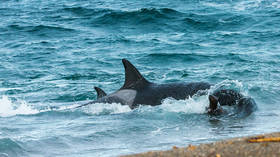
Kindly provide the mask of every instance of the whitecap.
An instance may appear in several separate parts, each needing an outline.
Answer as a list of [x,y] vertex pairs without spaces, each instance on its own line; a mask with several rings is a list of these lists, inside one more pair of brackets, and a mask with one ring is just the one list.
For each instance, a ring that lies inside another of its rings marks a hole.
[[101,114],[116,114],[130,112],[131,110],[129,106],[127,105],[122,105],[118,103],[114,103],[110,104],[106,103],[94,103],[96,104],[91,104],[86,106],[82,108],[83,111],[90,114],[100,115]]
[[24,115],[35,114],[39,113],[39,111],[35,109],[31,109],[33,108],[25,102],[23,101],[21,101],[17,103],[16,102],[14,103],[6,96],[5,95],[0,98],[0,117],[8,117],[18,115]]
[[189,113],[187,114],[193,113],[202,114],[206,112],[206,108],[208,105],[209,104],[207,95],[203,95],[203,96],[196,97],[196,96],[188,98],[184,100],[177,100],[170,98],[164,99],[161,106],[159,107],[165,111],[172,112],[178,112]]

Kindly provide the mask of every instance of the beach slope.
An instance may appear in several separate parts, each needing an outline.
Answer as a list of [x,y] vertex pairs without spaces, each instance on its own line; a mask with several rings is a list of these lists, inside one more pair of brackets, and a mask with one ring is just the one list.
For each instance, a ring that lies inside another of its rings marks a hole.
[[173,156],[180,157],[239,157],[280,157],[280,132],[276,132],[278,133],[273,133],[253,136],[247,137],[235,138],[227,140],[220,141],[212,143],[196,145],[190,145],[183,148],[179,148],[175,146],[170,150],[164,151],[153,151],[139,154],[123,156],[126,157],[175,157]]

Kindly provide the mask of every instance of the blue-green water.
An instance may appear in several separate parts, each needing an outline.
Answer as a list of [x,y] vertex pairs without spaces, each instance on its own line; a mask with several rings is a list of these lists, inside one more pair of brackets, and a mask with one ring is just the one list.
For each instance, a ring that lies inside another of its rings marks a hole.
[[[280,83],[280,1],[276,0],[218,1],[197,0],[191,1],[151,0],[147,1],[91,0],[48,0],[5,0],[0,2],[0,143],[0,156],[74,156],[114,156],[153,150],[161,150],[170,149],[173,145],[180,146],[210,142],[240,136],[278,131],[280,127]],[[76,105],[95,99],[94,85],[100,87],[108,93],[115,91],[123,85],[124,72],[121,62],[121,58],[126,58],[132,62],[149,81],[160,83],[183,81],[204,81],[239,90],[244,94],[253,97],[258,105],[258,111],[248,117],[238,118],[234,117],[214,118],[208,117],[205,112],[208,101],[206,96],[177,101],[170,99],[165,100],[161,106],[153,107],[146,106],[133,110],[118,104],[96,104],[79,109],[72,109]]]

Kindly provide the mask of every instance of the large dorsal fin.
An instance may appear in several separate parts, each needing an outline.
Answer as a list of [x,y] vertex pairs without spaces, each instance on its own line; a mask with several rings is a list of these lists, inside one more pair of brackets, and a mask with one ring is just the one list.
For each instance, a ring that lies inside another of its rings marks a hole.
[[97,99],[101,98],[107,95],[101,88],[95,87],[93,88],[96,90],[97,94]]
[[140,73],[128,60],[124,59],[122,59],[122,62],[124,66],[125,70],[125,82],[122,88],[120,89],[131,89],[139,87],[142,85],[147,85],[145,84],[149,83]]

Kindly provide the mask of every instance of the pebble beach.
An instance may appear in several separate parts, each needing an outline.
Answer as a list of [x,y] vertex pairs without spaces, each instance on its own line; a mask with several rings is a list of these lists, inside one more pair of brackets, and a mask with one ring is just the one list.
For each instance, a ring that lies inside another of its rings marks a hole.
[[227,140],[224,140],[212,143],[196,145],[189,145],[186,147],[179,148],[175,146],[170,150],[164,151],[152,151],[144,153],[132,155],[122,156],[125,157],[175,157],[173,156],[180,157],[280,157],[280,132],[275,132],[277,133],[263,134],[254,136],[246,137],[235,138]]

